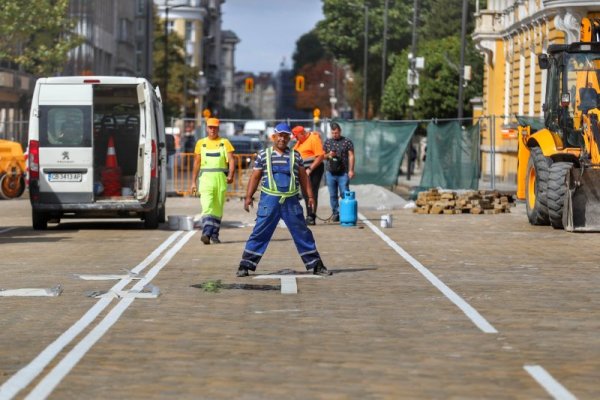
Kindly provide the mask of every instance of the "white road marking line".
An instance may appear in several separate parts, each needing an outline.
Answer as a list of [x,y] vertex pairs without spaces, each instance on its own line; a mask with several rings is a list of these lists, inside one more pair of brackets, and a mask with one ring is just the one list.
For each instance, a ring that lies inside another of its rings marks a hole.
[[10,231],[16,229],[16,227],[8,227],[10,228],[0,229],[0,234],[2,234]]
[[298,292],[297,283],[296,278],[292,276],[288,276],[284,277],[282,275],[281,280],[281,293],[284,294],[297,294]]
[[[123,299],[107,314],[105,318],[84,337],[37,385],[26,398],[26,400],[41,399],[45,399],[90,349],[118,320],[123,313],[133,302],[135,298],[128,297]],[[157,264],[153,266],[143,279],[136,283],[136,285],[130,291],[141,291],[179,251],[196,232],[195,230],[189,232],[170,249]]]
[[62,288],[60,284],[52,288],[30,288],[10,289],[0,290],[0,297],[58,297],[62,292]]
[[381,238],[429,281],[463,312],[477,327],[485,333],[498,333],[498,331],[478,312],[469,304],[456,293],[446,285],[430,271],[417,260],[375,226],[360,213],[358,213],[359,218],[376,234]]
[[[110,303],[112,299],[106,298],[100,300],[91,308],[74,324],[66,331],[59,336],[54,342],[49,345],[34,359],[0,386],[0,400],[7,400],[11,399],[18,393],[32,382],[43,370],[60,352],[66,346],[97,318],[97,317]],[[155,259],[182,234],[182,230],[174,233],[168,238],[145,259],[131,271],[137,273],[142,270]],[[132,279],[126,278],[114,285],[110,290],[122,290]]]
[[281,294],[297,294],[298,292],[297,283],[296,278],[321,278],[321,276],[315,275],[260,275],[253,278],[254,279],[280,279],[281,287]]
[[100,280],[100,281],[107,280],[119,280],[123,279],[130,278],[137,280],[138,279],[142,279],[142,277],[140,276],[136,276],[121,274],[122,275],[113,274],[97,275],[79,274],[75,274],[76,277],[83,280],[93,280],[91,281]]
[[524,368],[546,391],[549,394],[555,399],[560,400],[576,400],[576,397],[571,393],[562,385],[557,381],[542,367],[538,365],[525,365]]

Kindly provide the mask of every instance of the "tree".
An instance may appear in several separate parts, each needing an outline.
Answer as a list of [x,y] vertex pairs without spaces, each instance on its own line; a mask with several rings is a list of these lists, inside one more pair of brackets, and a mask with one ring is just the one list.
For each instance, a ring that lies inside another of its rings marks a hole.
[[[460,39],[455,35],[439,40],[431,40],[421,44],[419,48],[419,56],[425,57],[425,68],[419,74],[419,98],[415,100],[414,113],[414,118],[420,119],[437,118],[455,118],[457,114],[457,104],[459,75]],[[406,118],[408,114],[408,100],[410,96],[410,90],[407,82],[408,60],[408,48],[394,58],[394,66],[385,88],[382,103],[382,110],[387,118],[394,119]],[[481,58],[469,39],[465,59],[467,64],[473,67],[473,79],[465,89],[465,114],[472,112],[468,99],[480,94],[483,67]]]
[[[384,2],[379,0],[327,0],[323,0],[323,11],[325,18],[317,24],[317,33],[324,47],[338,59],[351,66],[352,70],[363,76],[359,79],[364,79],[364,21],[365,5],[369,6],[368,19],[369,23],[368,38],[368,100],[374,113],[378,111],[381,94],[381,78],[384,13]],[[401,51],[410,44],[411,36],[410,18],[411,18],[412,3],[407,0],[390,0],[388,11],[387,51],[390,56]],[[355,91],[362,91],[362,86],[353,85]],[[351,93],[349,98],[359,98],[358,93]],[[358,109],[361,105],[355,103],[354,107]]]
[[67,59],[68,52],[82,42],[82,38],[74,33],[76,22],[68,16],[69,0],[41,0],[33,1],[11,0],[3,0],[0,9],[0,35],[3,39],[0,43],[0,58],[13,63],[27,72],[39,75],[50,75],[60,72]]
[[[165,55],[165,46],[164,21],[158,21],[155,25],[154,36],[153,61],[154,68],[153,75],[158,86],[163,88],[166,86],[165,73],[165,62],[168,62],[168,83],[167,104],[163,104],[166,121],[171,117],[181,116],[183,108],[188,111],[195,110],[194,97],[185,95],[190,91],[196,91],[199,74],[199,68],[190,66],[186,64],[184,42],[182,38],[174,31],[170,32],[168,38],[168,61]],[[155,21],[158,19],[155,13]]]
[[320,41],[315,29],[301,36],[299,40],[296,43],[296,49],[293,55],[294,64],[293,68],[296,73],[301,70],[301,68],[308,64],[314,64],[328,57],[325,49]]
[[[333,64],[331,60],[321,59],[315,63],[307,64],[300,69],[299,74],[305,77],[305,90],[297,93],[297,108],[302,109],[307,111],[311,111],[315,108],[319,108],[323,116],[327,116],[331,115],[331,108],[329,98],[329,89],[336,86],[331,71],[333,71]],[[330,74],[325,74],[326,70]]]

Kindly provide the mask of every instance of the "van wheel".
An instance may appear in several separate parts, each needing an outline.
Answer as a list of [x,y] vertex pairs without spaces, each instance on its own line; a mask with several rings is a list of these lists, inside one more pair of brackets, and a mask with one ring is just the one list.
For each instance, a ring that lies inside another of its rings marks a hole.
[[145,214],[144,221],[144,225],[146,229],[157,229],[159,225],[159,210],[160,209],[156,208],[146,213]]
[[45,230],[47,229],[48,219],[48,215],[45,213],[33,210],[32,211],[32,225],[34,230]]
[[165,223],[166,221],[166,208],[164,202],[159,209],[158,216],[158,222],[161,223]]

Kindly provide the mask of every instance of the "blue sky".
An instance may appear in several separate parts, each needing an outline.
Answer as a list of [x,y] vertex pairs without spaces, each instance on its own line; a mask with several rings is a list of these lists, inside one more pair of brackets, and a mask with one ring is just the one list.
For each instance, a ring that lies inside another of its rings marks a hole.
[[294,52],[296,41],[304,34],[314,28],[317,22],[323,18],[321,0],[226,0],[222,7],[222,29],[233,30],[241,41],[236,45],[235,61],[236,71],[261,72],[275,72],[284,58],[288,67],[292,66],[292,56]]

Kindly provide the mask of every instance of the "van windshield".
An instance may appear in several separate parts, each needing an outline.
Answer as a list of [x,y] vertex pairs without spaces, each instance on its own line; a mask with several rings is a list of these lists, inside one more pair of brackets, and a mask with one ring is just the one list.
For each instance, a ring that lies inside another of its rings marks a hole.
[[40,127],[39,138],[41,147],[91,147],[91,106],[40,106]]

